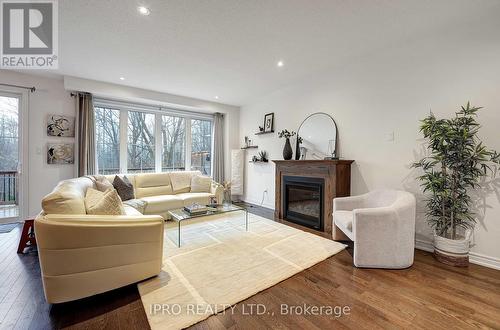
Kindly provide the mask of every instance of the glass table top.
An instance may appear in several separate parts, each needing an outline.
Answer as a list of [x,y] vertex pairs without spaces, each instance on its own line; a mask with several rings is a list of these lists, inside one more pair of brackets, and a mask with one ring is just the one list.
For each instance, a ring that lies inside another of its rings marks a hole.
[[210,210],[203,213],[197,214],[190,214],[182,208],[172,210],[168,212],[171,216],[174,221],[180,221],[200,217],[219,214],[236,211],[245,210],[245,208],[238,206],[234,204],[230,204],[228,205],[223,205],[219,206],[213,210]]

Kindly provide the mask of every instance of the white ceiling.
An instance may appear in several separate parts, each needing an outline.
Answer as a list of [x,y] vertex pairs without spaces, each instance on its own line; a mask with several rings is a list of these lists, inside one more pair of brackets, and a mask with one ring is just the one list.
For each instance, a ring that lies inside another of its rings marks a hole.
[[[500,1],[494,0],[472,1],[466,0],[219,0],[63,0],[59,2],[59,34],[60,74],[115,83],[214,101],[214,96],[218,94],[220,103],[243,105],[260,95],[268,93],[313,73],[334,66],[340,66],[356,56],[439,30],[443,26],[455,23],[464,17],[499,9]],[[150,16],[139,15],[136,8],[143,4],[152,10]],[[282,58],[286,65],[279,70],[275,63]],[[118,80],[122,75],[126,81]]]

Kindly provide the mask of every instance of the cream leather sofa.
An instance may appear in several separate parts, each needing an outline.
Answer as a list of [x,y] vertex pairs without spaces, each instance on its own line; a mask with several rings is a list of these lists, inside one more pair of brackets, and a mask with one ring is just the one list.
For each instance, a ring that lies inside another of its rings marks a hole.
[[[45,295],[48,303],[61,303],[94,295],[146,279],[160,273],[162,265],[163,237],[163,225],[168,211],[194,202],[207,203],[210,196],[216,196],[222,200],[224,191],[220,185],[212,183],[210,192],[200,193],[190,192],[190,178],[200,172],[173,172],[169,173],[127,175],[134,187],[136,198],[147,201],[144,214],[129,206],[124,204],[125,215],[116,216],[100,215],[86,215],[84,197],[87,189],[96,185],[89,177],[83,177],[62,181],[42,201],[42,211],[35,220],[35,230]],[[172,176],[179,185],[179,181],[185,187],[176,191],[172,185]],[[106,176],[111,182],[115,176]]]

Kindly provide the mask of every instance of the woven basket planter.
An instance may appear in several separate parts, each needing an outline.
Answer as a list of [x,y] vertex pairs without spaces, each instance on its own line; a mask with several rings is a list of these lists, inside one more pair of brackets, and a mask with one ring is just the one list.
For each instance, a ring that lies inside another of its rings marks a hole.
[[470,241],[472,232],[468,230],[465,234],[465,238],[457,239],[453,240],[439,236],[434,233],[434,255],[437,260],[445,264],[453,266],[462,267],[467,267],[469,263],[469,259]]

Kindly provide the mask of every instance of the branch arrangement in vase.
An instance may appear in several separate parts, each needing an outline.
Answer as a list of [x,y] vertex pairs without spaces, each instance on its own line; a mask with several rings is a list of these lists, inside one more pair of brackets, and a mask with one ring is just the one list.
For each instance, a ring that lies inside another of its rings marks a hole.
[[290,137],[295,136],[297,132],[292,131],[288,131],[286,128],[278,133],[279,138],[284,138],[286,139],[283,151],[283,156],[284,160],[288,160],[292,159],[293,153],[290,143]]
[[288,131],[286,128],[278,133],[278,137],[280,138],[284,138],[289,139],[291,137],[296,135],[296,132],[292,131]]

